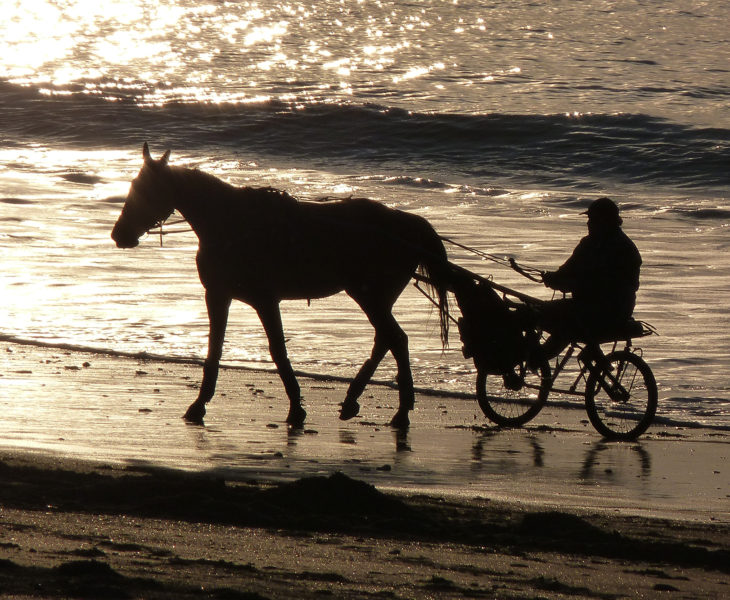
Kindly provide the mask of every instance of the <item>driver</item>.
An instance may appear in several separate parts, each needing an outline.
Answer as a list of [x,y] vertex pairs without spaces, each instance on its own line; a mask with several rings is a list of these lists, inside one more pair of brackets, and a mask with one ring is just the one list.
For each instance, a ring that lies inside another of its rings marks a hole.
[[538,319],[543,329],[551,334],[542,347],[544,358],[553,358],[572,340],[592,341],[628,321],[634,310],[642,260],[638,249],[621,228],[622,222],[617,205],[607,196],[594,201],[585,213],[588,217],[588,235],[582,238],[567,261],[556,270],[543,273],[543,282],[547,287],[566,293],[570,293],[572,297],[550,301],[540,308]]

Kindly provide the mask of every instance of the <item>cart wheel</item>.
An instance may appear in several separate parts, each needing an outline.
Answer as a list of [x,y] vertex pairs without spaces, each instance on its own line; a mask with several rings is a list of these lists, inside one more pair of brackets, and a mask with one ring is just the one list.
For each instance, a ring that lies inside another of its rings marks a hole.
[[618,440],[633,440],[646,431],[656,414],[658,393],[655,378],[648,364],[638,355],[625,349],[607,354],[606,359],[612,368],[608,372],[604,370],[600,375],[593,373],[589,375],[586,385],[585,397],[587,413],[591,422],[597,431],[607,438]]
[[[512,385],[506,386],[502,375],[487,375],[486,371],[478,369],[476,387],[478,404],[483,412],[492,422],[504,427],[519,427],[534,418],[540,411],[546,402],[551,386],[550,368],[545,360],[534,373],[521,366],[516,367],[516,373],[520,372],[524,369],[524,381],[521,386]],[[521,381],[521,377],[516,374],[515,379]]]

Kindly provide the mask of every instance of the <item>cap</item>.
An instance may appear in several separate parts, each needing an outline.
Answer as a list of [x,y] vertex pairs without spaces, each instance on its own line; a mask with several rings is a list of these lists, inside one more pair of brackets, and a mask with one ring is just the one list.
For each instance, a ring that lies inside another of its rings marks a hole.
[[601,197],[592,202],[588,209],[581,214],[588,214],[589,219],[595,220],[606,223],[615,223],[620,225],[623,221],[619,215],[619,208],[609,197]]

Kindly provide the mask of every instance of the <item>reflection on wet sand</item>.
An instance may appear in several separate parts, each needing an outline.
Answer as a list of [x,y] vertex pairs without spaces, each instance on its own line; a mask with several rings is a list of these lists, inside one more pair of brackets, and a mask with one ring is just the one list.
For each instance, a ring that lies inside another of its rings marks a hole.
[[395,440],[395,447],[397,452],[411,452],[412,450],[409,444],[408,439],[408,430],[393,430],[393,436]]
[[[484,456],[489,452],[488,443],[499,430],[494,428],[494,430],[485,432],[475,440],[472,453],[472,464],[474,469],[480,469],[484,461],[489,460]],[[531,447],[533,455],[532,459],[534,467],[540,467],[544,466],[544,449],[538,440],[533,435],[528,435],[527,440]],[[508,453],[513,452],[518,453],[518,450],[507,450]]]
[[[627,444],[618,444],[599,440],[586,443],[582,453],[576,454],[576,463],[583,456],[580,468],[575,479],[589,482],[615,475],[635,472],[637,477],[651,477],[651,454],[640,441]],[[545,447],[537,435],[525,431],[521,443],[525,447],[521,450],[510,446],[507,450],[496,443],[492,450],[497,453],[504,452],[519,462],[531,463],[535,468],[550,468],[546,463],[546,452]],[[489,452],[489,442],[494,441],[496,430],[490,432],[486,432],[477,438],[472,447],[472,466],[475,471],[483,470],[484,465],[490,461]],[[508,469],[511,464],[501,461],[493,472],[499,472],[500,468]],[[560,463],[563,458],[554,454],[553,457]],[[548,464],[551,457],[547,455]]]
[[[610,464],[611,459],[615,454],[616,445],[607,443],[602,441],[598,441],[591,445],[589,450],[586,454],[579,477],[582,479],[592,479],[598,475],[599,470],[608,475],[613,475],[614,471],[612,467],[607,467],[602,463],[601,458],[602,453],[606,454]],[[627,456],[631,459],[633,453],[635,460],[632,466],[637,467],[638,472],[637,477],[649,477],[651,474],[651,454],[640,442],[631,444],[626,447],[620,447],[623,456]]]
[[[210,435],[206,448],[210,467],[231,477],[249,478],[265,475],[275,480],[326,474],[340,471],[383,488],[518,500],[525,503],[568,502],[580,506],[654,507],[657,501],[683,504],[688,496],[682,496],[681,474],[661,458],[667,453],[667,443],[659,440],[621,444],[605,442],[590,432],[552,431],[545,427],[510,431],[479,427],[411,428],[410,432],[395,432],[386,426],[359,426],[318,423],[316,436],[284,430],[274,432],[275,438],[262,445],[268,452],[252,454],[239,443],[230,444],[231,431],[201,429],[202,435]],[[713,492],[708,487],[706,495],[709,499]],[[670,474],[676,485],[668,484]],[[652,469],[655,462],[660,466],[659,470]],[[688,448],[688,457],[695,451]]]

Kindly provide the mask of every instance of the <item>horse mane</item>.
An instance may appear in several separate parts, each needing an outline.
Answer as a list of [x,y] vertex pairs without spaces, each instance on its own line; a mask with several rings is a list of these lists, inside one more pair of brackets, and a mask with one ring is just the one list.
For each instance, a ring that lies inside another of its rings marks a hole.
[[216,176],[196,168],[190,168],[179,166],[169,166],[170,170],[179,179],[190,184],[200,184],[215,187],[232,187],[231,185]]
[[270,186],[259,187],[243,186],[235,186],[214,175],[196,168],[171,167],[174,173],[186,184],[218,189],[222,192],[242,196],[247,200],[263,202],[270,204],[276,203],[287,206],[299,203],[298,199],[287,192]]
[[248,186],[245,186],[238,189],[249,198],[253,197],[257,200],[264,201],[268,203],[279,203],[285,205],[291,205],[299,203],[298,199],[291,195],[286,191],[275,188],[269,186],[256,188]]

